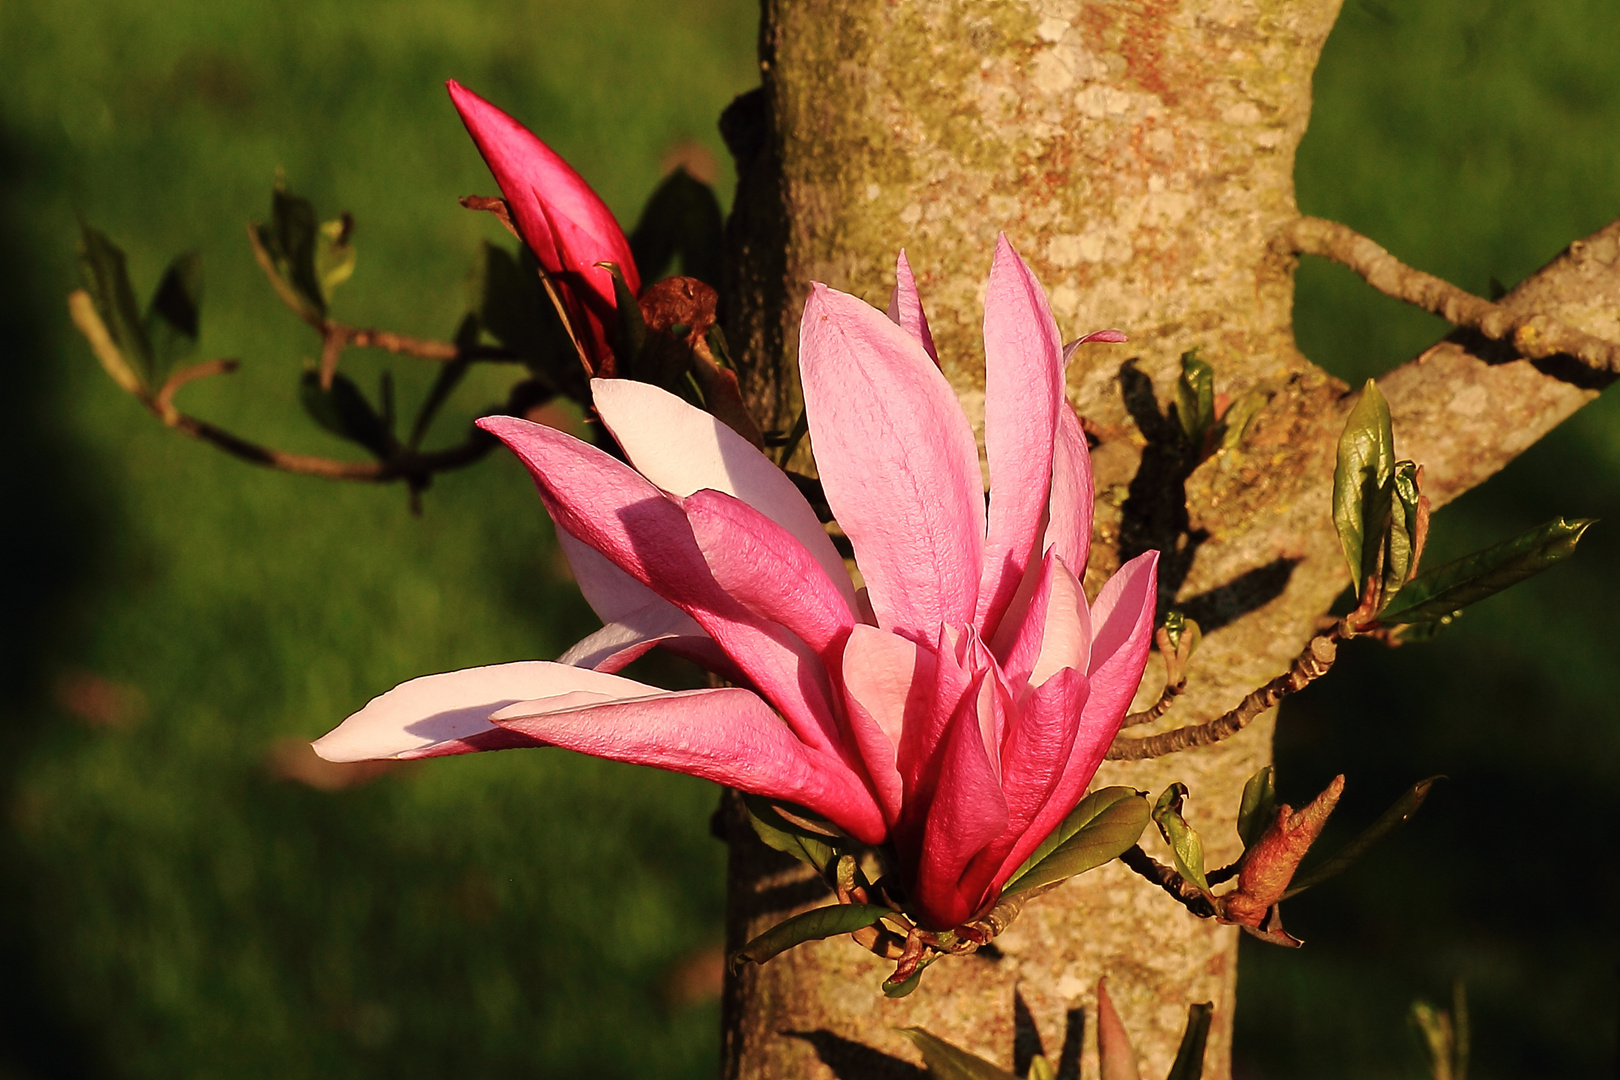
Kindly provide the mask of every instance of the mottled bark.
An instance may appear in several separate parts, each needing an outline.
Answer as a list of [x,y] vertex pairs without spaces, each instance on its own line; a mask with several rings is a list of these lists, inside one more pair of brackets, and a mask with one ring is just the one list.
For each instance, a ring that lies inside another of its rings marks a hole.
[[[1142,549],[1163,550],[1161,603],[1178,605],[1206,629],[1186,696],[1146,733],[1216,716],[1287,667],[1345,581],[1326,494],[1347,389],[1300,356],[1292,338],[1293,258],[1280,238],[1295,218],[1293,156],[1308,119],[1311,76],[1339,0],[1010,0],[1006,3],[765,0],[761,48],[764,91],[733,108],[725,124],[743,179],[731,228],[734,272],[726,293],[728,332],[746,361],[745,392],[768,426],[786,428],[797,414],[794,369],[798,314],[811,279],[885,303],[897,249],[908,249],[946,370],[977,425],[982,408],[981,297],[995,233],[1004,229],[1046,285],[1066,337],[1112,325],[1128,332],[1130,344],[1086,346],[1070,370],[1070,396],[1097,436],[1098,515],[1088,588]],[[887,1002],[877,987],[887,967],[844,938],[804,947],[728,982],[724,1071],[733,1078],[908,1077],[916,1055],[895,1028],[916,1024],[1009,1066],[1013,1062],[1016,990],[1054,1058],[1072,1022],[1094,1012],[1096,979],[1103,974],[1149,1077],[1165,1075],[1191,1001],[1216,1003],[1206,1077],[1228,1077],[1237,931],[1199,921],[1116,862],[1033,901],[999,944],[999,958],[949,958],[934,965],[913,997]],[[1387,378],[1401,454],[1417,455],[1440,502],[1484,479],[1590,397],[1598,383],[1554,359],[1532,365],[1464,333]],[[1239,851],[1232,821],[1243,779],[1269,760],[1273,716],[1268,714],[1225,743],[1150,761],[1108,763],[1098,779],[1158,791],[1175,779],[1191,786],[1190,814],[1218,866]],[[1214,366],[1219,393],[1270,395],[1242,442],[1188,471],[1165,408],[1182,352],[1195,347]],[[1585,331],[1614,339],[1620,295],[1615,236],[1605,233],[1515,291],[1504,305],[1535,305]],[[802,872],[732,828],[732,945],[819,897]],[[1137,707],[1156,699],[1161,678],[1155,661]]]

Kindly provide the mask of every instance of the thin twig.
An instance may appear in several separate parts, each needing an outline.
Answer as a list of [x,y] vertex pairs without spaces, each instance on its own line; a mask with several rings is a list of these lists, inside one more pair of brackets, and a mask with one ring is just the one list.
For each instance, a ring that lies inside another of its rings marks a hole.
[[1490,340],[1509,341],[1522,356],[1533,361],[1564,354],[1599,372],[1620,373],[1620,345],[1586,333],[1542,313],[1517,314],[1502,305],[1477,297],[1439,278],[1403,264],[1374,241],[1339,223],[1312,217],[1294,219],[1280,238],[1291,252],[1325,257],[1351,268],[1379,292],[1422,308],[1456,325],[1477,331]]
[[1137,760],[1160,757],[1183,750],[1214,744],[1237,733],[1256,717],[1274,707],[1285,697],[1304,688],[1329,670],[1337,657],[1337,643],[1353,635],[1347,623],[1342,620],[1326,633],[1314,637],[1285,672],[1245,697],[1236,708],[1204,724],[1189,725],[1156,735],[1134,738],[1117,738],[1105,756],[1110,760]]
[[1187,681],[1183,678],[1175,682],[1167,684],[1155,704],[1144,710],[1127,714],[1121,725],[1121,729],[1132,727],[1153,722],[1164,716],[1186,689]]
[[1160,863],[1144,852],[1140,846],[1133,846],[1119,857],[1125,865],[1150,882],[1162,888],[1165,892],[1199,918],[1212,918],[1217,914],[1209,899],[1188,882],[1173,868]]

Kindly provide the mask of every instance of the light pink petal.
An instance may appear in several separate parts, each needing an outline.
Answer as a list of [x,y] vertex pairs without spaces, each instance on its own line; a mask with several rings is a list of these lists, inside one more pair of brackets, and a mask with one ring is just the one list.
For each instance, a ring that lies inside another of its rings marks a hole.
[[610,697],[627,697],[660,692],[655,688],[620,677],[546,661],[524,661],[431,675],[408,681],[379,696],[312,745],[319,756],[336,762],[432,756],[536,744],[532,740],[502,729],[489,721],[490,714],[515,702],[546,696],[584,692]]
[[[603,260],[618,263],[633,294],[640,292],[640,282],[627,239],[608,207],[566,161],[504,111],[452,80],[447,85],[452,100],[509,204],[519,231],[541,259],[561,249],[571,265],[545,265],[550,272],[582,268]],[[547,221],[541,204],[567,223],[568,237],[553,236],[553,224]],[[605,299],[613,306],[610,284]]]
[[1002,234],[998,239],[985,302],[985,438],[991,493],[982,578],[974,621],[984,636],[992,637],[1032,558],[1038,558],[1042,522],[1047,509],[1060,402],[1064,401],[1060,336],[1042,287]]
[[1093,643],[1089,675],[1094,678],[1102,667],[1121,649],[1132,643],[1143,650],[1143,665],[1151,639],[1157,600],[1157,564],[1159,553],[1151,549],[1126,563],[1102,586],[1091,608]]
[[559,529],[579,538],[620,568],[689,614],[778,709],[807,744],[829,750],[839,746],[830,688],[824,666],[808,647],[779,626],[756,618],[722,590],[710,573],[682,510],[668,497],[632,469],[599,450],[554,429],[512,417],[485,417],[478,425],[501,438],[528,466],[542,500]]
[[933,654],[904,638],[871,626],[856,624],[845,643],[841,671],[850,730],[888,821],[898,821],[904,788],[897,764],[897,749],[907,724],[919,724],[933,706],[935,671]]
[[917,866],[915,900],[924,918],[936,929],[952,928],[975,914],[981,894],[963,892],[960,879],[970,860],[1008,827],[1008,807],[981,736],[980,708],[1000,708],[1000,695],[990,686],[989,673],[965,695],[949,725],[943,746],[938,777],[928,809]]
[[[683,506],[698,544],[718,585],[758,617],[781,624],[829,661],[837,658],[830,653],[842,650],[843,640],[855,622],[850,606],[853,594],[846,599],[821,565],[791,533],[745,502],[719,491],[702,490],[685,499]],[[840,564],[838,573],[848,587],[849,579]]]
[[801,323],[800,362],[813,451],[828,502],[854,547],[879,625],[927,640],[943,624],[961,625],[973,619],[983,550],[984,508],[977,452],[971,429],[947,381],[914,338],[862,301],[815,284]]
[[886,314],[894,322],[913,336],[938,366],[939,361],[936,349],[918,293],[913,273],[903,248],[897,259],[896,282]]
[[1094,485],[1087,442],[1084,432],[1072,408],[1066,400],[1060,401],[1054,445],[1050,501],[1043,550],[1054,550],[1076,576],[1083,579],[1089,555],[1093,517]]
[[1106,329],[1095,331],[1067,344],[1063,348],[1062,358],[1065,364],[1069,362],[1081,345],[1092,342],[1115,343],[1123,343],[1129,340],[1123,332],[1116,329]]
[[599,630],[578,642],[558,658],[557,662],[611,673],[616,672],[657,645],[684,637],[713,646],[699,625],[678,608],[654,597],[654,602],[625,616],[619,621],[606,624]]
[[661,489],[682,499],[704,488],[723,492],[748,504],[797,538],[852,608],[855,603],[854,588],[843,561],[811,507],[784,472],[723,422],[656,386],[640,381],[593,379],[593,397],[598,413],[637,471]]
[[652,590],[619,568],[584,541],[558,527],[556,534],[559,546],[564,552],[581,593],[604,624],[623,620],[631,614],[662,603],[673,612],[680,611]]
[[1087,671],[1091,642],[1091,623],[1083,592],[1077,580],[1054,551],[1048,551],[1043,564],[1041,582],[1030,602],[1021,613],[1003,665],[1010,682],[1038,686],[1062,668],[1074,668],[1083,674]]
[[1032,836],[1028,831],[1062,781],[1068,769],[1088,689],[1084,674],[1067,667],[1033,690],[1025,700],[1009,730],[1003,756],[1002,785],[1008,805],[1008,828],[976,856],[964,879],[964,890],[984,892],[998,889],[1045,836]]
[[501,726],[532,740],[606,759],[646,765],[712,780],[757,795],[792,802],[820,814],[864,843],[879,843],[886,837],[886,825],[872,797],[842,763],[802,745],[758,697],[742,689],[726,688],[667,693],[630,700],[583,704],[544,700],[514,704],[494,715]]

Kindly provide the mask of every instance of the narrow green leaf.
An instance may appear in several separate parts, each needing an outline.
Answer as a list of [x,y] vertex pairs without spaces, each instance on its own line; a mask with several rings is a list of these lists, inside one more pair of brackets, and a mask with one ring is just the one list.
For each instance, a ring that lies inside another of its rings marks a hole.
[[159,382],[175,362],[190,355],[196,349],[200,328],[200,305],[202,286],[200,254],[193,252],[178,256],[166,269],[150,302],[142,325],[151,349],[153,379]]
[[[643,314],[635,296],[630,290],[619,267],[613,263],[598,263],[600,267],[609,271],[613,279],[616,308],[616,330],[614,344],[616,364],[615,375],[620,378],[644,378],[642,360],[648,333]],[[665,385],[665,389],[674,390],[673,386]]]
[[1215,425],[1214,406],[1214,375],[1211,366],[1199,358],[1198,350],[1194,349],[1183,354],[1181,358],[1181,373],[1177,386],[1177,411],[1182,430],[1188,444],[1195,449],[1202,449],[1207,432]]
[[733,970],[738,970],[747,962],[763,964],[778,955],[800,944],[853,932],[875,924],[883,917],[892,913],[888,908],[876,905],[854,904],[836,904],[804,912],[788,919],[755,938],[735,954],[730,960]]
[[1107,863],[1122,854],[1138,841],[1149,820],[1151,811],[1145,795],[1127,787],[1111,787],[1089,794],[1051,835],[1044,840],[1013,876],[1004,890],[1004,895],[1010,895],[1066,879]]
[[[922,1055],[929,1075],[935,1080],[1019,1080],[1016,1076],[982,1058],[933,1035],[920,1026],[901,1029],[915,1044]],[[1035,1077],[1032,1067],[1031,1080]]]
[[340,437],[363,446],[380,459],[387,459],[396,447],[395,441],[383,419],[351,380],[341,373],[335,374],[330,391],[321,390],[318,371],[310,370],[303,373],[300,383],[300,399],[306,410],[321,427]]
[[68,299],[70,316],[76,327],[85,338],[104,370],[125,392],[142,398],[146,392],[141,378],[133,369],[112,337],[96,308],[96,304],[87,290],[79,289],[70,294]]
[[1376,537],[1384,515],[1378,509],[1394,463],[1392,423],[1387,403],[1372,380],[1368,380],[1360,399],[1350,412],[1339,441],[1333,491],[1333,517],[1358,598],[1364,588],[1367,557],[1367,537]]
[[152,351],[146,336],[127,271],[124,253],[103,234],[87,225],[82,225],[79,247],[79,268],[83,282],[108,333],[121,354],[137,370],[145,385],[153,385]]
[[1245,784],[1237,819],[1237,829],[1246,851],[1257,842],[1276,816],[1276,798],[1273,766],[1266,766],[1255,773]]
[[1156,802],[1152,816],[1166,842],[1171,848],[1175,865],[1180,875],[1207,896],[1212,896],[1205,873],[1203,847],[1198,834],[1185,820],[1181,812],[1182,805],[1188,794],[1187,785],[1177,782],[1168,787]]
[[1270,401],[1273,394],[1259,390],[1242,395],[1229,405],[1221,420],[1221,445],[1223,449],[1231,449],[1240,445],[1244,436],[1253,421]]
[[1380,614],[1379,620],[1390,625],[1444,619],[1466,607],[1534,575],[1573,554],[1578,541],[1596,519],[1576,519],[1570,522],[1560,517],[1496,545],[1424,573],[1403,587]]
[[834,838],[813,833],[790,821],[777,811],[770,801],[756,796],[744,795],[743,800],[750,817],[750,823],[756,833],[767,846],[790,855],[808,864],[825,876],[841,851]]
[[[443,364],[414,421],[407,446],[414,450],[419,447],[441,408],[464,378],[471,365],[469,360],[462,358]],[[469,312],[463,318],[454,336],[455,344],[464,349],[477,345],[481,333],[478,316]]]
[[1189,1005],[1188,1022],[1175,1060],[1165,1080],[1201,1080],[1204,1066],[1204,1057],[1213,1011],[1212,1002]]
[[1370,826],[1358,835],[1343,848],[1308,871],[1297,876],[1283,896],[1285,900],[1346,870],[1368,852],[1371,848],[1405,823],[1422,805],[1435,782],[1445,777],[1437,775],[1422,780],[1406,791]]
[[314,259],[314,275],[324,302],[329,303],[335,290],[352,276],[355,266],[357,252],[352,242],[353,216],[346,213],[337,219],[323,223],[319,227]]
[[1027,1080],[1057,1080],[1057,1070],[1051,1061],[1043,1054],[1035,1054],[1031,1060]]
[[715,288],[719,288],[723,239],[723,221],[719,202],[709,186],[693,177],[682,168],[676,168],[654,191],[629,239],[634,259],[644,285],[648,285],[663,277],[678,257],[682,275],[695,278]]

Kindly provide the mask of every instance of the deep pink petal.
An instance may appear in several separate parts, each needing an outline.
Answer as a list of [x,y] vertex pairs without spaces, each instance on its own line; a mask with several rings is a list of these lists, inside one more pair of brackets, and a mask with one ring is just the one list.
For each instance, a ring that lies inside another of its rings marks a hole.
[[[686,498],[683,505],[698,545],[717,583],[734,599],[760,618],[780,623],[830,662],[837,658],[830,653],[842,651],[843,639],[856,623],[849,604],[825,572],[795,536],[745,502],[719,491],[701,490]],[[839,574],[848,584],[848,577],[839,566]]]
[[1092,342],[1113,343],[1123,343],[1128,341],[1128,337],[1122,331],[1115,329],[1106,329],[1090,333],[1064,346],[1062,356],[1066,365],[1072,358],[1081,345]]
[[377,697],[312,745],[321,757],[336,762],[431,756],[535,744],[533,740],[499,728],[487,718],[495,711],[522,700],[583,692],[603,698],[631,697],[660,692],[656,688],[616,676],[545,661],[527,661],[461,670],[412,679]]
[[1077,417],[1066,399],[1060,402],[1054,444],[1050,501],[1043,550],[1054,550],[1077,577],[1084,578],[1091,541],[1094,497],[1094,484],[1086,437]]
[[543,700],[512,705],[494,715],[500,726],[536,741],[611,760],[642,764],[704,778],[761,796],[793,802],[827,818],[864,843],[882,842],[887,827],[873,798],[840,762],[802,745],[760,699],[746,690],[726,688],[667,693],[637,699],[580,706]]
[[1092,614],[1095,638],[1091,651],[1088,693],[1062,780],[1027,831],[1026,838],[1003,865],[1002,872],[1011,872],[1063,820],[1083,795],[1116,735],[1142,679],[1151,644],[1155,617],[1157,551],[1150,551],[1126,563],[1100,592]]
[[1056,673],[1026,697],[1010,726],[1002,760],[1002,788],[1008,804],[1008,823],[1005,830],[976,857],[964,878],[964,891],[987,893],[998,889],[1045,836],[1030,838],[1028,832],[1067,772],[1087,693],[1087,681],[1082,672],[1069,668]]
[[1047,508],[1060,403],[1063,399],[1062,341],[1042,287],[1002,234],[998,240],[985,303],[985,443],[990,475],[990,502],[982,581],[974,620],[984,637],[992,637],[1031,560],[1040,554],[1041,527]]
[[981,711],[1002,708],[1002,699],[987,671],[963,698],[948,727],[941,755],[939,775],[928,809],[917,865],[914,899],[923,917],[936,929],[952,928],[975,914],[980,895],[963,891],[960,879],[970,860],[1008,827],[1008,807],[982,738]]
[[[639,293],[640,282],[627,239],[608,207],[565,160],[505,112],[453,80],[447,83],[452,101],[510,205],[519,232],[543,261],[550,252],[559,252],[569,261],[563,265],[545,265],[548,271],[580,270],[602,260],[618,263],[633,293]],[[567,237],[556,236],[541,210],[541,203],[566,222]],[[612,307],[611,284],[605,296]]]
[[913,336],[938,366],[939,361],[936,349],[919,296],[912,270],[903,248],[897,259],[896,282],[886,314],[890,319]]
[[853,545],[880,626],[927,641],[941,624],[961,625],[973,619],[983,549],[984,511],[981,479],[972,431],[948,383],[914,338],[863,301],[816,284],[807,303],[801,327],[800,360],[813,452],[830,506]]
[[779,710],[808,745],[831,751],[840,745],[829,683],[823,664],[808,647],[781,627],[756,618],[721,589],[709,571],[682,510],[672,500],[629,467],[597,449],[552,428],[503,415],[479,420],[479,425],[502,439],[528,466],[542,500],[557,526],[595,549],[620,568],[690,615]]
[[841,671],[850,730],[888,821],[898,821],[904,793],[897,761],[897,749],[907,726],[924,724],[934,702],[934,654],[911,641],[875,627],[857,623],[844,644]]
[[738,498],[794,536],[819,565],[850,607],[855,605],[854,588],[843,560],[807,501],[783,471],[724,423],[660,388],[640,381],[596,379],[591,382],[594,401],[603,421],[638,472],[662,490],[681,498],[707,488]]

